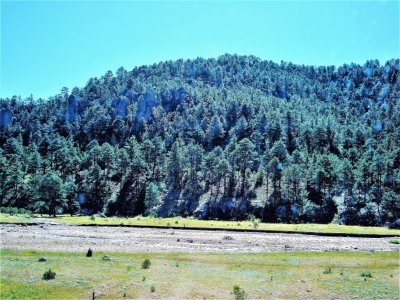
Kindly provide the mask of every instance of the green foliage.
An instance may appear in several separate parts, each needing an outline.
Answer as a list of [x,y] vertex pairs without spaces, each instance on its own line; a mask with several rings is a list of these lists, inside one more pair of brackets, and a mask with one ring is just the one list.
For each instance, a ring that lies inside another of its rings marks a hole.
[[149,259],[145,259],[142,263],[141,265],[142,269],[149,269],[151,265],[151,263]]
[[43,275],[42,279],[45,280],[51,280],[55,279],[56,275],[56,274],[54,271],[53,273],[51,269],[50,269],[46,271]]
[[396,239],[398,240],[390,240],[389,243],[394,244],[398,244],[396,245],[400,244],[400,240]]
[[61,178],[56,172],[52,171],[53,172],[49,172],[45,175],[39,180],[38,185],[35,190],[35,197],[44,203],[43,207],[45,207],[48,213],[55,216],[58,209],[62,209],[66,207],[66,202],[64,186]]
[[238,285],[235,285],[233,288],[233,293],[235,297],[236,300],[244,300],[246,298],[246,294],[244,290]]
[[372,272],[362,272],[361,275],[361,277],[368,278],[372,278],[373,277],[371,273]]
[[156,290],[154,285],[151,285],[150,289],[151,293],[154,293]]
[[25,215],[32,215],[32,212],[33,211],[22,208],[12,207],[0,207],[0,212],[5,214],[9,214],[13,216],[16,215],[20,214]]
[[160,193],[159,188],[157,185],[151,182],[150,182],[148,186],[146,188],[146,196],[144,202],[146,210],[148,211],[152,208],[158,205],[161,201],[161,197]]
[[332,274],[332,268],[329,266],[326,268],[325,269],[323,272],[323,274]]

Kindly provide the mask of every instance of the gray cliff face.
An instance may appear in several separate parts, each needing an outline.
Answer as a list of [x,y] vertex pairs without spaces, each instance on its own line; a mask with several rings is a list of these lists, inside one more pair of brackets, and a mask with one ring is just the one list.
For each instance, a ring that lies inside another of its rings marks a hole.
[[143,120],[147,122],[150,119],[152,110],[154,107],[158,105],[158,102],[155,95],[153,91],[149,90],[144,94],[144,95],[139,98],[138,107],[136,114],[136,120],[140,122]]
[[114,108],[113,115],[114,118],[119,117],[122,119],[125,119],[127,115],[127,108],[129,104],[129,100],[128,98],[124,96],[120,96],[119,98],[114,99],[112,103],[112,107]]
[[173,111],[180,105],[182,106],[185,100],[186,96],[186,91],[182,87],[178,89],[174,89],[169,91],[163,95],[162,96],[162,103],[163,107],[166,112],[170,112]]
[[67,104],[66,121],[69,123],[73,123],[78,121],[79,119],[78,106],[78,102],[79,102],[77,97],[73,95],[71,95],[68,97]]
[[11,124],[13,119],[13,115],[12,111],[8,108],[3,108],[0,112],[0,127],[3,128],[7,127]]

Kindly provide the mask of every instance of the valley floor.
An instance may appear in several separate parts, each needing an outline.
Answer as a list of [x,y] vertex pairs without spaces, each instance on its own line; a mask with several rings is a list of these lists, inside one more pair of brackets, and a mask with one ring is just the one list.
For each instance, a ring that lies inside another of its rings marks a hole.
[[399,251],[400,245],[391,243],[392,237],[369,238],[357,237],[338,237],[297,234],[250,232],[243,232],[175,229],[147,228],[113,227],[104,226],[100,227],[89,227],[58,223],[44,223],[40,225],[26,226],[11,224],[0,224],[1,242],[1,249],[52,251],[58,251],[81,252],[86,251],[89,247],[96,251],[113,252],[157,252],[161,251],[235,253],[251,252],[312,251]]
[[[246,299],[393,299],[399,298],[399,245],[390,242],[399,239],[387,237],[374,238],[318,236],[314,235],[252,232],[244,232],[150,228],[112,227],[90,227],[61,223],[45,222],[39,225],[13,224],[0,224],[1,244],[1,258],[0,299],[91,299],[94,291],[96,299],[238,299],[233,292],[233,287],[237,285],[244,290]],[[55,280],[42,280],[43,273],[50,268],[56,273]],[[150,269],[142,269],[142,262],[148,258],[151,263]],[[85,257],[89,246],[93,251],[93,257]],[[39,257],[45,257],[47,261],[39,262]],[[109,256],[108,260],[102,259],[105,255]]]
[[[85,253],[1,250],[1,299],[91,299],[94,291],[96,299],[121,299],[125,298],[154,299],[237,299],[233,293],[233,287],[237,285],[246,292],[246,299],[397,299],[399,295],[399,259],[398,252],[327,252],[253,253],[240,254],[192,253],[173,253],[169,252],[155,253],[108,253],[94,252],[92,257],[85,257]],[[50,268],[56,273],[55,280],[42,280],[43,273]],[[144,259],[150,259],[151,265],[149,269],[142,269],[141,265]],[[105,254],[110,255],[110,260],[105,262],[102,258]],[[39,262],[38,257],[46,256],[47,262]]]

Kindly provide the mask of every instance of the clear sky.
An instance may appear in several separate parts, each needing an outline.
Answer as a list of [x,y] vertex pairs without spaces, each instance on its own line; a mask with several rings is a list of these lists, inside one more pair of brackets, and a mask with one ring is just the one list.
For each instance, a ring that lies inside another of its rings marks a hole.
[[41,97],[46,98],[59,92],[63,86],[70,88],[84,86],[89,78],[103,75],[108,69],[114,72],[121,66],[130,71],[134,66],[181,58],[216,57],[225,53],[252,54],[264,59],[269,59],[279,62],[283,60],[300,64],[323,65],[337,65],[354,62],[363,64],[367,59],[378,59],[382,62],[391,58],[399,58],[399,1],[315,1],[277,2],[265,1],[251,2],[213,1],[191,2],[141,2],[69,1],[63,2],[55,1],[29,2],[1,0],[1,64],[0,97],[10,97],[14,95]]

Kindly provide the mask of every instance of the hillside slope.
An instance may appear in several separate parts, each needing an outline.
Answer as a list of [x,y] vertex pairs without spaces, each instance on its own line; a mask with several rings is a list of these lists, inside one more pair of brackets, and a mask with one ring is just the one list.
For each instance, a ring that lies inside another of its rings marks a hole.
[[400,223],[400,91],[399,60],[391,60],[382,65],[376,60],[369,61],[363,66],[352,64],[339,67],[316,67],[264,61],[252,56],[223,55],[216,59],[204,59],[168,61],[127,71],[121,67],[114,74],[110,71],[100,78],[91,78],[83,88],[64,89],[49,100],[12,98],[1,99],[0,130],[0,187],[1,207],[19,207],[52,214],[64,212],[73,213],[79,212],[129,216],[141,214],[176,215],[193,215],[203,218],[238,219],[258,217],[266,221],[299,222],[330,222],[334,220],[346,224],[379,225]]

